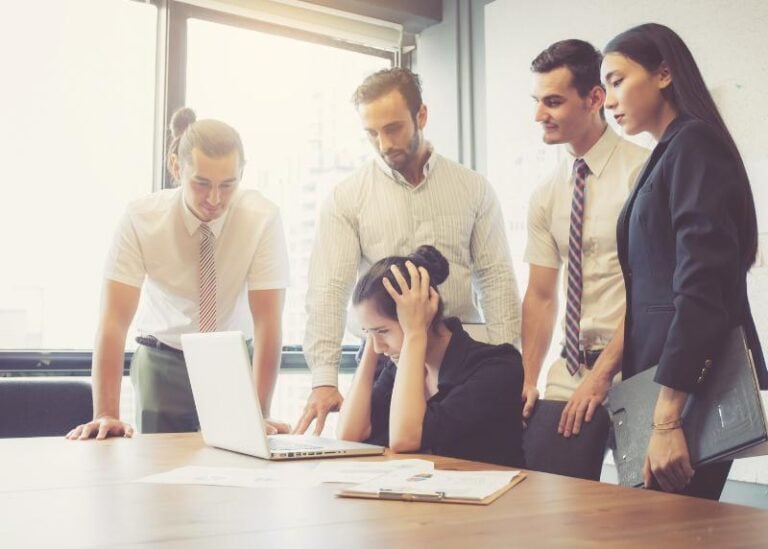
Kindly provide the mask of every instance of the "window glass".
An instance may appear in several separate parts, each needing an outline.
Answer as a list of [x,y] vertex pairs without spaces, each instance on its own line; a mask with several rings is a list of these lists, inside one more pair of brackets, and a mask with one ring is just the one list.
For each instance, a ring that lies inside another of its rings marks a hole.
[[[217,118],[228,122],[240,132],[245,147],[246,163],[243,186],[257,189],[280,207],[289,249],[291,281],[287,296],[284,318],[283,341],[285,345],[297,345],[303,342],[308,264],[319,206],[329,190],[362,163],[371,151],[350,101],[352,93],[365,76],[391,64],[385,58],[201,20],[191,19],[188,27],[187,105],[195,110],[200,118]],[[357,343],[355,338],[348,336],[344,342]]]
[[154,112],[156,7],[123,0],[51,0],[15,3],[0,20],[0,64],[4,77],[0,92],[0,156],[2,160],[3,191],[0,236],[3,258],[0,273],[0,349],[85,349],[93,345],[105,256],[118,220],[130,200],[152,191],[153,121]]

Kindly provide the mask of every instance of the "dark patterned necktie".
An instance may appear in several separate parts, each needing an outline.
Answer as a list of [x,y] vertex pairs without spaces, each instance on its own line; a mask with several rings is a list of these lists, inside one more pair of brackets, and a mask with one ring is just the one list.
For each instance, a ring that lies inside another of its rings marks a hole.
[[214,254],[215,237],[209,226],[204,223],[200,225],[200,251],[199,274],[199,332],[211,332],[216,330],[216,276]]
[[586,179],[589,173],[589,169],[583,159],[576,159],[573,170],[574,186],[570,221],[569,240],[567,301],[566,308],[566,364],[571,375],[575,375],[580,367],[580,355],[579,351],[581,308],[581,302],[583,285],[582,272],[582,233],[584,216],[585,190]]

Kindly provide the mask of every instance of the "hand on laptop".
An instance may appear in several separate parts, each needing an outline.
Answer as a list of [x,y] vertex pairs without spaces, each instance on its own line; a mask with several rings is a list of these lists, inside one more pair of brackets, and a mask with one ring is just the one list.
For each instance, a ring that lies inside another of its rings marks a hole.
[[269,418],[265,419],[265,428],[267,435],[279,434],[283,434],[290,433],[291,429],[290,425],[284,422],[279,421]]
[[343,398],[336,387],[332,386],[320,386],[314,388],[309,397],[302,416],[293,431],[293,433],[300,434],[304,434],[307,430],[313,420],[316,419],[314,435],[319,436],[322,432],[325,425],[326,418],[329,412],[339,410],[343,401]]
[[78,426],[71,430],[65,437],[70,440],[85,440],[94,437],[99,441],[108,437],[117,437],[121,436],[130,438],[134,435],[134,430],[132,426],[117,419],[110,416],[103,416],[94,419],[90,422]]

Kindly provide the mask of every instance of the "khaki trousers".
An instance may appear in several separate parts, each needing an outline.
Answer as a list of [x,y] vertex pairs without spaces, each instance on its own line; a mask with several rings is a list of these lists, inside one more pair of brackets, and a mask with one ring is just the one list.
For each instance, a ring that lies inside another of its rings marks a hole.
[[[591,371],[582,365],[575,375],[571,375],[567,368],[566,359],[559,357],[551,366],[548,372],[544,398],[550,400],[558,400],[565,401],[569,400],[584,378]],[[621,381],[621,373],[617,373],[613,380],[614,385]]]

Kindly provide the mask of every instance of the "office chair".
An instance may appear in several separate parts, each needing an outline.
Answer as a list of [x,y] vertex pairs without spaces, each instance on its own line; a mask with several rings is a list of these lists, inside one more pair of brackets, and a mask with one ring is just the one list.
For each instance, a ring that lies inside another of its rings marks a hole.
[[602,406],[598,407],[591,421],[583,423],[579,435],[566,438],[556,432],[562,411],[566,405],[566,401],[538,400],[527,427],[523,432],[523,447],[527,469],[591,480],[599,480],[609,432],[610,420],[607,410]]
[[91,420],[93,415],[91,384],[86,380],[75,380],[50,377],[39,377],[35,378],[0,378],[0,438],[46,436],[62,436],[77,425]]

